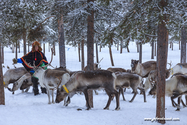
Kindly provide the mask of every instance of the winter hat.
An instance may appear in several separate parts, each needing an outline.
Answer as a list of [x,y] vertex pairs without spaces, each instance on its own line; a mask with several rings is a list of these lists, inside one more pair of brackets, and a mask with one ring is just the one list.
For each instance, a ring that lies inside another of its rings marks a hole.
[[40,43],[38,41],[34,41],[36,42],[33,42],[32,47],[32,51],[35,51],[35,46],[37,45],[38,46],[38,50],[41,51],[42,51],[42,49]]

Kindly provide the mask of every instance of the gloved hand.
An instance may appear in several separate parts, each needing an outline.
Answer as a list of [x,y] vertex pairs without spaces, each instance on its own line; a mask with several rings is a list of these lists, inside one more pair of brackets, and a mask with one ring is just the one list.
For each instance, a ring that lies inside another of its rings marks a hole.
[[43,63],[39,66],[45,69],[43,70],[47,70],[47,65],[45,68],[45,64],[42,62]]
[[17,64],[17,59],[15,58],[12,59],[13,63],[13,64]]

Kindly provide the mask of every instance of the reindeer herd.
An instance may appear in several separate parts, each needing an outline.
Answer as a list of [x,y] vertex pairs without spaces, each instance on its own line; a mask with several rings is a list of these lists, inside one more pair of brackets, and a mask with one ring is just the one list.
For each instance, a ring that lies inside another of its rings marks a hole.
[[[148,61],[140,64],[138,60],[131,60],[131,70],[126,70],[122,68],[109,68],[106,70],[98,68],[98,64],[94,64],[94,71],[86,71],[86,66],[83,71],[71,71],[67,69],[63,68],[57,68],[44,70],[42,67],[31,66],[35,71],[34,75],[39,78],[39,83],[41,87],[45,87],[47,89],[48,101],[49,104],[54,103],[59,103],[64,100],[64,105],[68,105],[72,96],[78,92],[83,92],[85,96],[86,101],[88,110],[91,109],[89,102],[88,90],[96,90],[100,88],[103,88],[108,96],[108,101],[104,109],[109,109],[110,104],[115,95],[116,102],[116,106],[115,110],[120,110],[120,93],[125,101],[124,93],[126,88],[132,88],[134,94],[130,102],[132,102],[138,93],[138,88],[142,94],[144,98],[144,102],[146,102],[146,91],[149,90],[149,95],[156,95],[157,77],[157,68],[156,70],[157,65],[156,61]],[[166,81],[165,94],[171,98],[172,106],[177,107],[177,111],[181,110],[180,109],[180,101],[185,108],[187,104],[187,64],[178,64],[171,68],[171,63],[170,63],[170,68],[166,70]],[[32,86],[31,77],[30,72],[29,74],[23,66],[19,68],[11,69],[7,70],[3,77],[4,87],[10,91],[14,93],[15,91],[19,89],[27,92],[30,86]],[[182,95],[186,95],[185,96],[186,103],[181,99]],[[13,87],[9,89],[8,85],[13,82]],[[57,90],[55,102],[54,99],[54,91]],[[178,97],[178,104],[173,100]],[[66,101],[66,96],[68,98]],[[51,99],[51,95],[52,97],[52,102]],[[144,83],[144,79],[146,79]]]

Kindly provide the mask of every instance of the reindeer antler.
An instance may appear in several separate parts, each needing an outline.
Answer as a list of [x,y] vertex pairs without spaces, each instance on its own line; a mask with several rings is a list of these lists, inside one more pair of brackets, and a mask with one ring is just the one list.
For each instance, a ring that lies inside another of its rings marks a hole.
[[56,68],[51,65],[52,59],[53,61],[54,50],[55,49],[51,48],[51,61],[46,65],[41,67],[45,67],[50,66],[54,68]]

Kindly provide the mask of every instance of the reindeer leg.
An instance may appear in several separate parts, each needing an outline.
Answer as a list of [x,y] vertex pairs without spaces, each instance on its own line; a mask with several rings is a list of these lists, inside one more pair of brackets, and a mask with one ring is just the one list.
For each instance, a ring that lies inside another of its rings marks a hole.
[[[120,109],[119,100],[119,95],[117,91],[115,92],[116,100],[116,106],[115,110],[119,110]],[[122,89],[122,91],[123,91],[123,90]]]
[[31,87],[27,87],[25,91],[25,92],[29,92],[28,91],[30,88]]
[[146,102],[146,98],[145,91],[143,88],[139,88],[138,86],[138,88],[143,94],[144,98],[144,102]]
[[48,104],[51,104],[50,97],[50,90],[48,88],[48,94],[47,92],[48,98]]
[[183,96],[178,97],[178,102],[176,111],[180,111],[180,104],[181,98]]
[[70,105],[70,97],[68,95],[68,98],[66,102],[66,106],[68,106],[69,103]]
[[[120,86],[119,91],[119,96],[121,92],[124,102],[125,100],[126,102],[124,95],[123,87],[122,89]],[[125,87],[125,89],[126,89],[126,88]]]
[[175,107],[177,106],[176,101],[175,103],[174,98],[177,98],[172,96],[171,98],[172,106]]
[[85,96],[86,102],[87,110],[91,109],[89,102],[89,98],[87,89],[86,88],[83,92]]
[[107,91],[109,90],[105,90],[107,94],[109,97],[107,104],[104,109],[107,109],[108,111],[111,101],[113,98],[112,94]]
[[124,92],[126,92],[126,88],[124,88]]
[[54,89],[52,89],[52,103],[55,104],[54,97]]
[[186,107],[187,105],[187,95],[185,95],[186,103]]
[[[64,99],[64,106],[68,106],[68,104],[70,104],[70,97],[68,96],[68,98],[67,97]],[[66,98],[67,98],[67,99]]]
[[182,99],[181,100],[183,107],[187,107],[186,106]]
[[133,101],[137,94],[137,90],[134,89],[133,92],[134,90],[134,94],[132,98],[129,102],[133,102]]
[[98,95],[98,94],[97,90],[94,90],[95,94]]

